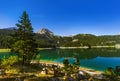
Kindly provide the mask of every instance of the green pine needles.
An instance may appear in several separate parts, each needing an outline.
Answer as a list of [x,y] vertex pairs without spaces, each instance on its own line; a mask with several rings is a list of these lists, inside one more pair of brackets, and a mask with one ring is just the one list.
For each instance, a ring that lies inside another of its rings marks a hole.
[[18,53],[19,57],[22,58],[22,62],[23,64],[28,63],[30,63],[31,60],[36,57],[36,56],[38,52],[39,51],[35,48],[37,48],[37,44],[35,43],[33,29],[30,22],[28,15],[25,10],[20,18],[20,21],[19,19],[17,25],[16,23],[17,28],[15,33],[13,37],[13,41],[14,41],[12,45],[11,51],[17,53]]

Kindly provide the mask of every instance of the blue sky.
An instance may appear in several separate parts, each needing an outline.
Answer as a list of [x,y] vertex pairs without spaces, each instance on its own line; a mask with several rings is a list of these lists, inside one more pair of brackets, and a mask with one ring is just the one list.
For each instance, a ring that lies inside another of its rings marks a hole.
[[72,35],[80,33],[88,33],[98,35],[112,35],[119,34],[120,32],[120,0],[0,0],[0,28],[11,27],[15,26],[15,25],[19,19],[23,11],[27,11],[31,20],[31,22],[35,32],[42,28],[47,28],[54,32],[55,34],[60,35]]

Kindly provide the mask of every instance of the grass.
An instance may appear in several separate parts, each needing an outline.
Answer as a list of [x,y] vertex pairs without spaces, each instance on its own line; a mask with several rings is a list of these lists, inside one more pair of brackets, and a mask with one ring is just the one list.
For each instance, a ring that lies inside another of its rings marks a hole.
[[[7,49],[9,48],[5,49],[0,49],[0,52],[10,52],[11,49]],[[50,48],[36,48],[39,50],[48,49],[52,49]]]
[[0,52],[10,52],[10,49],[0,49]]

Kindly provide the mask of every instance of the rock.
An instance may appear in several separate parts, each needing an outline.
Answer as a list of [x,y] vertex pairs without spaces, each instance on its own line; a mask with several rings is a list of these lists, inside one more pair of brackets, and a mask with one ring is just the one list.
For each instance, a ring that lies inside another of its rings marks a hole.
[[5,71],[2,69],[0,69],[0,75],[5,75]]
[[45,28],[41,28],[43,29],[40,29],[37,33],[41,34],[50,35],[54,35],[54,33],[49,30]]

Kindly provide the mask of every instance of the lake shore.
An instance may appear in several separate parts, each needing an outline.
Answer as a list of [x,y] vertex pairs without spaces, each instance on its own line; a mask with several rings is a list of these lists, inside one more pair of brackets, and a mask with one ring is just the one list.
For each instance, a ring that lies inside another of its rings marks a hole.
[[[91,75],[91,76],[95,75],[99,75],[103,73],[102,71],[99,71],[92,69],[84,67],[79,67],[79,70],[82,71],[83,71]],[[59,65],[57,66],[63,67],[63,64],[61,63],[51,61],[45,60],[40,60],[40,63],[45,64],[53,64],[51,65],[55,64],[53,65]],[[33,63],[37,61],[32,61],[32,63]]]
[[[90,47],[86,46],[82,46],[78,47],[58,47],[56,48],[63,49],[74,49],[78,48],[83,49],[87,49]],[[90,48],[115,48],[115,46],[91,46]]]
[[[90,47],[86,46],[82,46],[78,47],[56,47],[56,48],[61,49],[80,49],[78,48],[83,49],[88,49]],[[117,48],[114,46],[91,46],[91,48]],[[4,49],[3,50],[1,47],[0,52],[10,52],[12,50],[8,48]],[[54,48],[48,47],[50,48],[36,48],[39,50],[47,50],[56,49]]]
[[10,52],[12,50],[10,49],[0,49],[0,52]]

